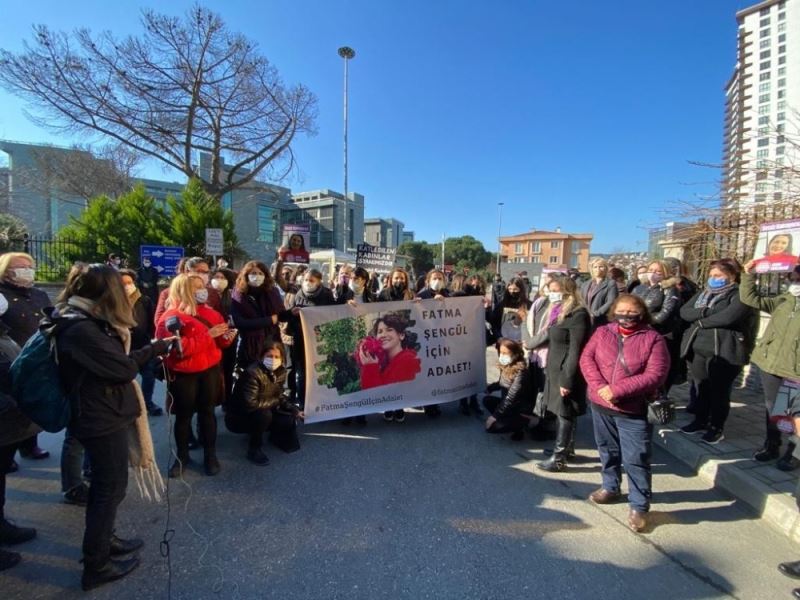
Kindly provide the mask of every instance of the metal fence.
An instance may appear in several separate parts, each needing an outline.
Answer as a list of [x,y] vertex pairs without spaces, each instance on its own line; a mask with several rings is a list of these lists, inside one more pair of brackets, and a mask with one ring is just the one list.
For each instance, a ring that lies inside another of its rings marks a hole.
[[103,254],[98,252],[96,245],[82,243],[65,238],[57,238],[35,237],[24,235],[22,237],[3,240],[0,246],[0,252],[24,252],[31,255],[34,259],[36,264],[36,277],[38,281],[60,282],[64,281],[73,263],[77,261],[96,262],[104,260]]

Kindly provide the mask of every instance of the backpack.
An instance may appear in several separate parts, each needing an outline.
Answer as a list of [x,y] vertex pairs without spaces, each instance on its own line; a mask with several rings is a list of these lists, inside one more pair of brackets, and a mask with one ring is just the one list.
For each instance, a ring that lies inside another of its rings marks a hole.
[[[60,378],[56,348],[56,331],[62,331],[71,325],[84,319],[71,319],[50,329],[46,332],[39,330],[26,342],[21,351],[10,367],[11,393],[15,400],[20,411],[47,432],[56,433],[66,428],[73,414],[73,394],[66,391]],[[78,389],[83,378],[81,374],[74,391]]]

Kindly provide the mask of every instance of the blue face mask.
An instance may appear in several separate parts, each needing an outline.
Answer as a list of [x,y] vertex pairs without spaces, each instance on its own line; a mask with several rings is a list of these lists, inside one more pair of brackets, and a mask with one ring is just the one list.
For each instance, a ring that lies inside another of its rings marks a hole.
[[708,287],[711,289],[719,289],[726,286],[728,283],[727,279],[723,278],[719,278],[709,277],[707,281]]

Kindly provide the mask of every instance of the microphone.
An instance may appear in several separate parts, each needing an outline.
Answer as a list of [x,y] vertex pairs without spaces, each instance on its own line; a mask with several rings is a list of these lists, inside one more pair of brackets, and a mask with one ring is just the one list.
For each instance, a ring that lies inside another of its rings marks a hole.
[[183,359],[183,351],[180,333],[182,326],[180,319],[176,316],[172,316],[166,319],[165,323],[166,329],[176,336],[175,345],[179,357]]

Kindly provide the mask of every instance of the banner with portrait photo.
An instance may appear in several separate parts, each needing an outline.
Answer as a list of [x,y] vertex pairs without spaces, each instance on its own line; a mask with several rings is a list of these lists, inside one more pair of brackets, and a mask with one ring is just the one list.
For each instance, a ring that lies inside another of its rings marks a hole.
[[798,255],[800,251],[800,220],[796,219],[762,224],[760,230],[754,254],[755,266],[755,273],[777,273],[791,271],[798,263]]
[[279,257],[283,262],[308,264],[310,259],[310,226],[307,224],[288,224],[283,226],[282,235],[282,244],[279,250]]
[[459,297],[442,300],[410,301],[302,308],[300,313],[304,334],[306,369],[305,422],[310,423],[452,401],[484,391],[486,387],[484,306],[480,297]]

